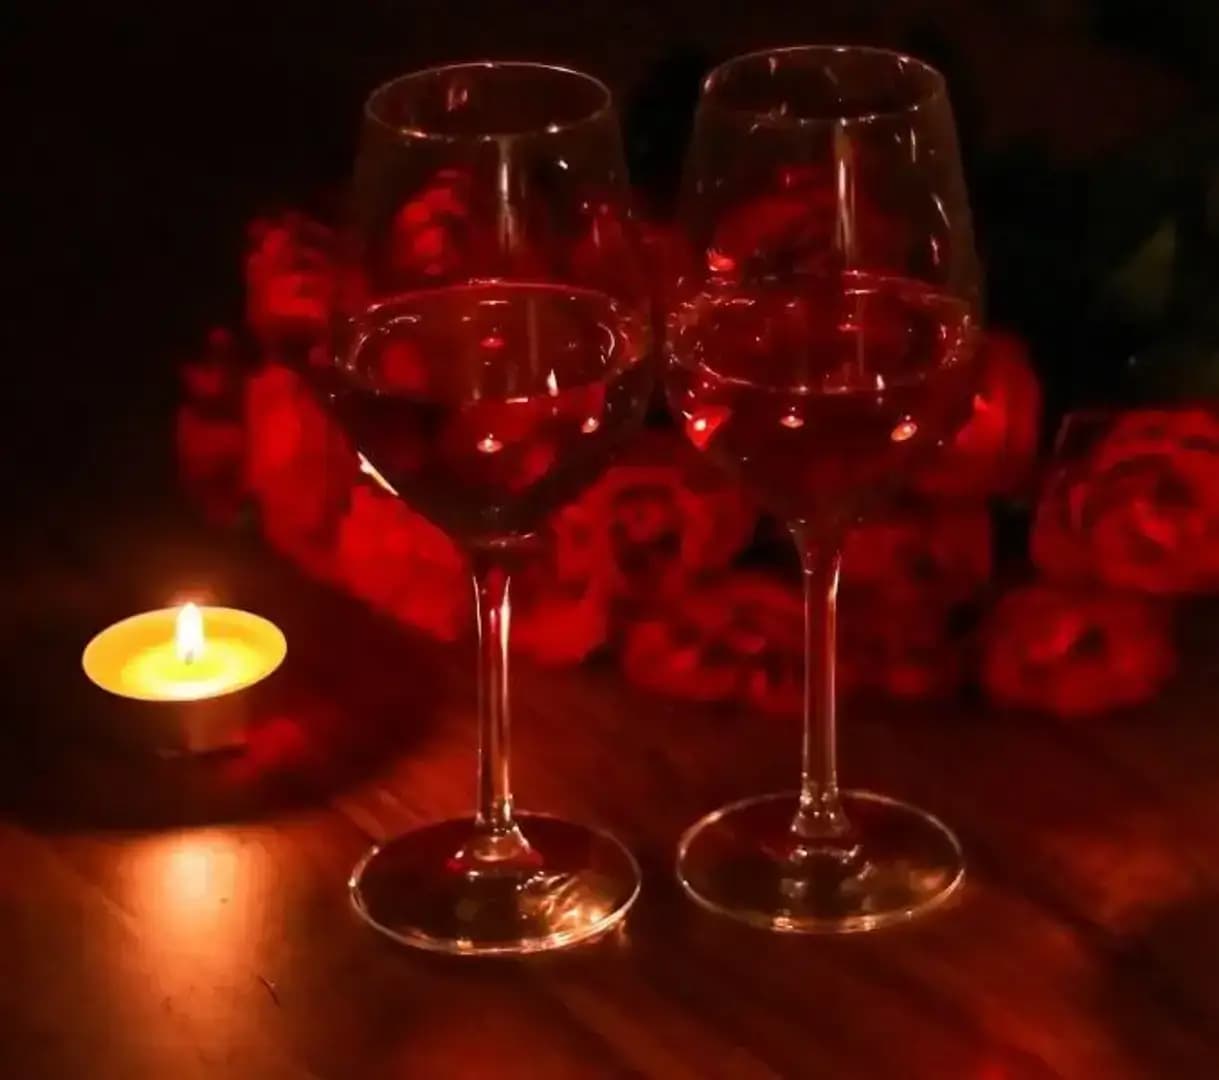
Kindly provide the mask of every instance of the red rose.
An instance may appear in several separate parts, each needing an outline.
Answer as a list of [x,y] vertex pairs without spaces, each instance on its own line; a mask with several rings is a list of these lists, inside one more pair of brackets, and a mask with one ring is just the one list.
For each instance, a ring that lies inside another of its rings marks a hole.
[[240,423],[221,418],[215,418],[193,406],[185,405],[178,408],[176,430],[179,466],[184,477],[199,480],[210,480],[233,472],[239,480],[245,449],[245,431]]
[[890,508],[884,517],[851,529],[844,543],[839,616],[839,646],[842,681],[849,686],[866,686],[900,698],[943,696],[957,689],[964,678],[971,643],[968,629],[993,570],[992,521],[985,507],[975,504],[912,503]]
[[991,518],[985,506],[971,503],[911,503],[890,507],[884,516],[857,526],[848,533],[843,546],[842,579],[844,590],[874,590],[884,595],[886,602],[897,607],[917,607],[933,603],[943,606],[972,601],[990,579],[993,567],[993,543]]
[[470,488],[523,493],[543,480],[556,463],[558,448],[549,421],[553,415],[552,398],[532,397],[508,401],[485,399],[467,401],[447,419],[441,432],[435,437],[445,449],[446,457]]
[[240,510],[245,490],[243,471],[245,435],[242,413],[243,375],[239,356],[231,334],[222,327],[209,331],[206,346],[200,355],[184,362],[180,369],[185,399],[176,414],[175,437],[180,480],[189,497],[208,519],[220,524],[230,523]]
[[364,483],[354,488],[349,509],[338,526],[337,551],[338,574],[342,586],[377,610],[440,639],[452,641],[472,623],[472,593],[469,573],[460,554],[446,536],[398,499]]
[[1156,602],[1131,594],[1075,587],[1036,585],[1014,590],[999,603],[988,624],[982,676],[986,689],[995,699],[1013,705],[1044,709],[1066,717],[1083,716],[1143,702],[1155,694],[1176,668],[1167,609]]
[[800,708],[803,673],[803,610],[799,590],[761,575],[737,572],[682,594],[666,607],[628,626],[621,659],[627,678],[634,684],[670,696],[705,702],[737,700],[771,712],[790,712]]
[[276,219],[258,219],[249,228],[250,245],[246,258],[247,322],[257,337],[265,343],[311,342],[325,336],[336,292],[336,277],[333,264],[334,239],[331,230],[302,214],[290,213]]
[[849,194],[851,212],[844,215],[840,210],[839,177],[829,164],[784,167],[778,174],[771,190],[729,211],[719,221],[705,258],[708,273],[733,279],[777,267],[806,271],[833,269],[908,271],[908,234],[901,221],[868,199],[857,184]]
[[[804,658],[803,600],[800,587],[754,573],[737,572],[682,593],[667,606],[631,623],[625,634],[621,660],[629,681],[665,695],[699,701],[735,701],[767,713],[799,714],[803,700]],[[837,682],[840,693],[869,687],[894,697],[912,698],[948,694],[960,687],[967,655],[940,606],[896,612],[880,593],[871,590],[840,601]]]
[[470,239],[469,177],[457,169],[442,169],[420,190],[403,203],[394,216],[388,253],[389,268],[396,279],[413,278],[438,280],[455,276],[467,262]]
[[[843,585],[839,603],[839,688],[870,688],[899,698],[944,695],[960,687],[971,648],[970,617],[993,570],[990,515],[979,505],[910,504],[892,510],[888,518],[856,528],[845,543]],[[755,574],[735,573],[708,585],[690,584],[672,595],[665,607],[635,622],[627,631],[623,661],[631,681],[671,695],[706,700],[734,699],[769,712],[798,712],[803,698],[803,607],[799,589]]]
[[[1121,415],[1095,440],[1089,452],[1065,462],[1053,473],[1038,506],[1032,534],[1032,552],[1035,563],[1050,576],[1079,580],[1098,580],[1110,585],[1165,595],[1219,589],[1219,417],[1209,410],[1195,407],[1170,410],[1137,410]],[[1083,417],[1070,417],[1067,424],[1083,426]]]
[[620,299],[633,297],[643,301],[649,296],[649,282],[641,258],[639,230],[625,209],[612,198],[588,198],[581,203],[581,210],[585,221],[583,234],[572,249],[570,271],[574,282],[608,293]]
[[555,566],[558,577],[566,581],[602,578],[611,595],[645,598],[678,589],[694,575],[726,567],[752,536],[756,515],[739,489],[670,433],[645,433],[578,501],[558,513],[552,521],[555,544]]
[[666,318],[678,307],[678,298],[697,274],[698,260],[682,230],[672,225],[649,223],[640,228],[640,241],[643,258],[643,268],[651,291],[655,326],[664,327]]
[[606,642],[609,630],[609,598],[603,583],[596,578],[578,582],[560,582],[555,576],[551,551],[544,551],[513,573],[511,589],[512,605],[511,645],[514,650],[542,664],[555,665],[578,663]]
[[551,275],[538,253],[546,249],[539,222],[529,212],[542,204],[535,198],[524,200],[524,206],[512,206],[510,221],[497,211],[490,214],[474,205],[470,173],[463,169],[445,168],[436,172],[422,187],[411,194],[394,213],[388,244],[377,254],[378,271],[370,284],[380,294],[412,287],[424,287],[453,280],[509,276],[521,280],[547,280]]
[[233,335],[225,328],[217,327],[208,332],[205,348],[200,355],[184,361],[179,372],[187,402],[217,411],[223,410],[234,417],[239,416],[244,380],[243,365]]
[[215,471],[212,462],[229,463],[233,457],[231,431],[223,430],[234,425],[240,430],[242,425],[244,378],[240,357],[231,332],[219,327],[210,330],[201,353],[184,361],[179,369],[184,395],[178,434],[184,471],[193,474],[203,474]]
[[328,557],[336,524],[347,502],[357,470],[356,459],[339,428],[322,409],[297,374],[279,363],[270,363],[247,381],[245,404],[247,442],[246,483],[259,502],[265,536],[274,547],[295,557],[308,572],[327,577],[332,569]]
[[970,610],[962,605],[951,605],[930,597],[924,605],[896,606],[882,588],[845,589],[839,601],[838,638],[838,684],[845,689],[869,689],[901,700],[948,696],[957,691],[965,679],[972,642],[967,631],[970,621],[960,616]]
[[1009,495],[1018,492],[1029,482],[1037,451],[1041,409],[1041,388],[1029,361],[1026,347],[1017,337],[1001,332],[988,332],[981,346],[981,381],[973,400],[972,414],[963,428],[916,473],[913,486],[923,493],[945,496]]
[[332,455],[351,457],[340,429],[321,407],[299,375],[290,368],[277,362],[269,362],[247,380],[245,391],[245,418],[250,443],[246,466],[251,489],[260,492],[272,487],[283,477],[300,473],[302,467]]
[[180,479],[191,501],[202,510],[206,518],[218,524],[226,524],[232,521],[240,509],[244,490],[242,466],[245,449],[245,429],[239,421],[212,415],[192,405],[183,405],[177,410],[176,427],[176,447]]
[[[962,683],[971,642],[966,618],[991,574],[991,526],[988,514],[979,506],[908,506],[886,520],[857,528],[846,541],[844,584],[839,603],[839,689],[868,688],[905,698],[950,694]],[[798,587],[755,574],[733,573],[708,585],[691,584],[660,610],[634,623],[625,634],[624,665],[632,681],[670,695],[705,700],[734,699],[768,712],[798,713],[803,702],[803,600]]]

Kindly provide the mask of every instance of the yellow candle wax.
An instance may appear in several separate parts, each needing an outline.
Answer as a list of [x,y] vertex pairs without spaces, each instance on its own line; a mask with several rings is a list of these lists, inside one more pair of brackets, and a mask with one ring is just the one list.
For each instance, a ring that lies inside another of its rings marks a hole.
[[278,667],[286,655],[286,643],[281,631],[266,619],[236,609],[188,605],[184,608],[168,608],[132,616],[102,631],[86,647],[82,660],[86,674],[94,683],[119,696],[147,701],[197,701],[232,693],[261,681]]
[[173,645],[168,643],[143,650],[132,656],[119,670],[114,691],[128,697],[157,700],[196,700],[234,691],[255,681],[267,673],[262,655],[246,642],[227,638],[210,640],[195,659],[187,661],[181,659]]

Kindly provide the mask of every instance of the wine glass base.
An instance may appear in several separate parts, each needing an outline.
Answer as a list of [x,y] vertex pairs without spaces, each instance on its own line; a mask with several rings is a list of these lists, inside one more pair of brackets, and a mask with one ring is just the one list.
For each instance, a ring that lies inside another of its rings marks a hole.
[[954,835],[934,816],[903,802],[861,790],[841,793],[843,810],[852,827],[849,846],[816,850],[798,848],[790,828],[798,806],[797,792],[781,793],[752,798],[726,806],[701,819],[682,836],[678,849],[677,876],[688,895],[707,910],[768,930],[798,933],[843,933],[864,931],[908,920],[944,902],[963,883],[964,871],[962,852]]
[[630,852],[608,833],[543,815],[519,814],[516,819],[534,855],[526,864],[473,872],[456,857],[473,836],[470,819],[443,821],[418,828],[372,848],[355,867],[348,884],[354,908],[368,924],[402,944],[435,952],[464,955],[513,955],[560,949],[596,939],[620,923],[639,893],[639,868]]

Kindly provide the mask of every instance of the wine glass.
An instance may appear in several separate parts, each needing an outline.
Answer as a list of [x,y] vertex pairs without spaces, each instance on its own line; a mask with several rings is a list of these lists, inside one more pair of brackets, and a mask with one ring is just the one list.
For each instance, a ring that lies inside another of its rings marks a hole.
[[806,652],[801,790],[747,799],[709,814],[686,832],[679,845],[677,873],[690,897],[711,910],[776,931],[853,932],[904,919],[945,900],[963,880],[962,854],[952,833],[931,814],[889,797],[838,788],[835,713],[835,616],[843,533],[924,451],[949,437],[966,419],[973,391],[979,316],[979,275],[951,110],[941,74],[920,61],[885,50],[851,47],[796,47],[746,54],[715,69],[704,82],[684,184],[682,219],[693,257],[668,324],[666,386],[671,406],[691,443],[739,477],[789,527],[803,567]]
[[379,87],[367,101],[353,187],[351,225],[343,257],[334,357],[324,389],[331,408],[384,485],[441,528],[467,553],[472,567],[478,628],[478,804],[474,818],[427,824],[374,847],[354,869],[349,886],[356,909],[370,924],[403,943],[443,953],[516,954],[563,947],[598,936],[621,920],[639,891],[639,870],[630,852],[605,832],[550,816],[516,812],[509,782],[509,675],[510,579],[514,557],[550,514],[598,476],[618,439],[640,421],[649,388],[647,296],[633,246],[622,149],[610,93],[600,81],[575,71],[534,63],[499,62],[445,66],[407,75]]

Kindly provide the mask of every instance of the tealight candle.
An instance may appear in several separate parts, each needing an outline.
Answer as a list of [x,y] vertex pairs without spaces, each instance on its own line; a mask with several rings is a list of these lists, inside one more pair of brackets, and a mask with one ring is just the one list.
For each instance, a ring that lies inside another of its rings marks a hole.
[[283,633],[270,621],[253,614],[229,608],[188,605],[147,612],[122,620],[99,633],[88,644],[81,659],[86,675],[97,685],[115,695],[141,703],[142,735],[163,749],[193,751],[214,749],[242,742],[249,695],[240,692],[258,685],[280,666],[287,652]]

